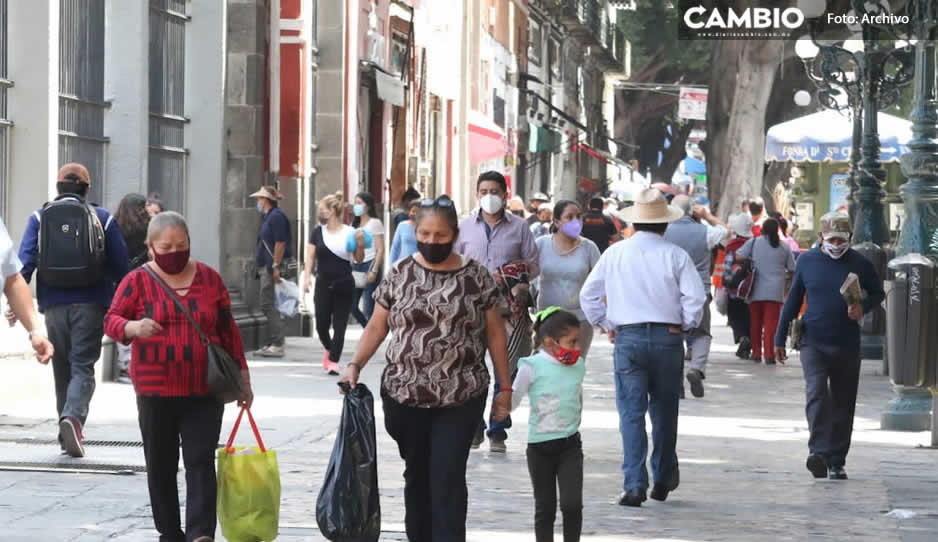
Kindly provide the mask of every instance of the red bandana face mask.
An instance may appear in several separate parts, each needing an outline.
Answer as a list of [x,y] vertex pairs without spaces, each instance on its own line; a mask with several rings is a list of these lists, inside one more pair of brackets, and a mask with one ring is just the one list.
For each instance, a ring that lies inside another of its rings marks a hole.
[[573,365],[580,359],[581,349],[568,349],[558,345],[551,351],[551,355],[560,362],[565,365]]
[[168,274],[173,275],[181,273],[185,269],[190,257],[190,249],[165,253],[158,253],[153,249],[154,260],[159,267]]

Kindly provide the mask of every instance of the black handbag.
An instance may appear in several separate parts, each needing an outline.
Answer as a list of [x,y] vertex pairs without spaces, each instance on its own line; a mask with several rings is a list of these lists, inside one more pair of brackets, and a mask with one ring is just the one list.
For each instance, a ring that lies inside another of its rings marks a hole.
[[188,319],[199,335],[202,343],[207,349],[207,384],[210,393],[223,404],[239,400],[243,393],[243,382],[240,372],[240,365],[222,346],[212,343],[192,315],[172,289],[147,265],[142,266],[146,271],[167,293],[172,299],[176,306]]

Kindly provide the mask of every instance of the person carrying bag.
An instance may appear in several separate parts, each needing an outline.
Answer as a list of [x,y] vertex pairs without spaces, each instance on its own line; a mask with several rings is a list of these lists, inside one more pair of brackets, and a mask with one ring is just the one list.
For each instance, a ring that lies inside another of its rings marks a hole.
[[[276,452],[265,447],[249,408],[242,407],[225,447],[217,450],[218,471],[217,484],[217,511],[222,533],[229,542],[241,542],[272,541],[278,536],[281,489],[279,470]],[[246,413],[258,446],[234,447],[233,443],[245,412]]]

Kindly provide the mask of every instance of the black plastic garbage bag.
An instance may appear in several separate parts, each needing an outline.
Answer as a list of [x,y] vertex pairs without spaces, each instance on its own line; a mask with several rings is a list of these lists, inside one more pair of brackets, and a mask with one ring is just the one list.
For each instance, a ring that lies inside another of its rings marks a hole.
[[377,470],[377,457],[373,395],[365,385],[359,384],[351,390],[346,383],[340,383],[346,392],[341,420],[335,443],[323,484],[317,500],[316,515],[318,525],[324,537],[333,542],[376,542],[380,534],[380,509]]

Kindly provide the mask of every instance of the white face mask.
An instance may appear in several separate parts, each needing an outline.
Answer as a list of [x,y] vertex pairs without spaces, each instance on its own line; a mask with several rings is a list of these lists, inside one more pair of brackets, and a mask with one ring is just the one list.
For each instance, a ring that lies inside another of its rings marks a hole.
[[480,205],[483,211],[489,214],[496,214],[502,210],[504,204],[502,200],[499,196],[492,194],[485,194],[480,200]]
[[845,243],[838,245],[825,241],[823,245],[825,251],[831,258],[835,259],[839,259],[845,255],[849,247],[849,243]]

